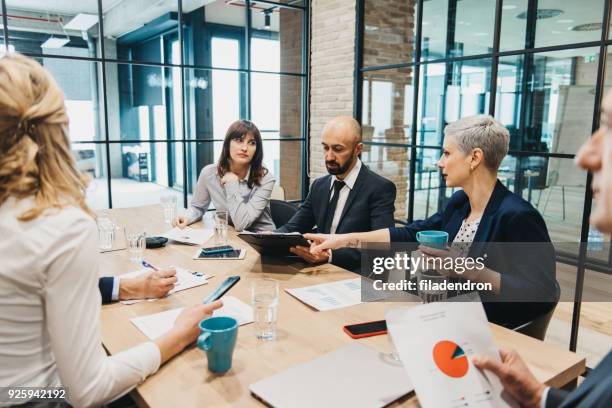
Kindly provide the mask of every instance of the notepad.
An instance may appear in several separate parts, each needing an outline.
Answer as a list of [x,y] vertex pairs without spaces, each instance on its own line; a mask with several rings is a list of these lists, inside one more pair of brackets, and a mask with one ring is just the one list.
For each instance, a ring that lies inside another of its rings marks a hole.
[[[194,273],[186,269],[176,267],[176,273],[177,281],[174,288],[167,295],[177,292],[195,287],[209,283],[207,280],[215,275],[213,275],[200,272]],[[150,269],[146,268],[126,273],[120,276],[122,278],[133,278],[153,271]],[[120,302],[123,304],[132,304],[148,300],[157,300],[155,299],[136,299],[132,300],[126,300]]]
[[355,278],[335,282],[315,285],[300,288],[286,289],[287,292],[304,303],[320,311],[331,310],[355,305],[361,303],[361,278]]
[[[129,320],[148,338],[153,340],[159,337],[171,329],[176,319],[184,308],[177,308],[162,312],[138,317]],[[214,311],[212,316],[224,316],[231,317],[237,320],[239,325],[249,324],[253,322],[253,308],[249,305],[234,297],[230,296],[226,296],[222,298],[223,303],[223,307]]]
[[176,227],[172,229],[160,235],[160,236],[168,238],[170,240],[181,243],[191,245],[203,245],[207,241],[214,236],[214,230],[210,229],[196,229],[188,227],[181,229]]
[[298,365],[250,385],[250,391],[271,406],[278,408],[344,407],[361,408],[379,408],[389,404],[412,391],[413,387],[402,365],[373,349],[373,348],[354,342],[313,360]]

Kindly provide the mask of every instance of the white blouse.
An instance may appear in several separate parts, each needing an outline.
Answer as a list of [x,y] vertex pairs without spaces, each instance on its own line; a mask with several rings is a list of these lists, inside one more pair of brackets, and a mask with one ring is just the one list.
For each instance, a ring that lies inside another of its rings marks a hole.
[[125,394],[159,368],[161,355],[156,343],[147,342],[113,356],[107,356],[101,344],[100,319],[101,298],[98,287],[98,253],[97,230],[94,220],[80,209],[72,207],[48,212],[31,221],[21,222],[16,218],[31,206],[32,200],[28,199],[17,202],[12,197],[0,206],[0,354],[0,386],[67,387],[68,403],[76,407],[101,405]]

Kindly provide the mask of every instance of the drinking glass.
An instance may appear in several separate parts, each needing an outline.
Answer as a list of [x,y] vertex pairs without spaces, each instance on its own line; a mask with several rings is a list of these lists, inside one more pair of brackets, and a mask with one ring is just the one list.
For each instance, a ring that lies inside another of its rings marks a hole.
[[276,280],[264,278],[266,279],[259,279],[253,282],[251,293],[251,297],[254,314],[254,321],[256,333],[256,337],[263,340],[274,340],[276,337],[276,330],[277,312],[279,300],[279,284]]
[[164,222],[169,226],[171,226],[173,221],[176,216],[178,199],[176,195],[168,193],[161,195],[160,202],[163,209],[164,217]]
[[99,234],[99,250],[106,251],[112,249],[114,240],[115,226],[113,222],[108,218],[100,217],[96,220]]
[[126,243],[130,257],[129,260],[135,263],[140,263],[143,258],[143,253],[146,243],[146,233],[144,227],[138,226],[126,226],[124,230],[126,241]]
[[228,211],[215,211],[214,215],[215,227],[215,241],[216,245],[227,245],[228,241],[227,237],[228,233]]

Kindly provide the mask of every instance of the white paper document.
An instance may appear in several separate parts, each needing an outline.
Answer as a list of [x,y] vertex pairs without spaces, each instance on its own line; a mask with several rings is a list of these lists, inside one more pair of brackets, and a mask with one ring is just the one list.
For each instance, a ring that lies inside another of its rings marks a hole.
[[320,311],[331,310],[351,306],[361,303],[361,278],[345,280],[293,289],[286,289],[287,292],[304,303]]
[[[162,312],[138,317],[130,319],[133,324],[148,338],[153,340],[159,337],[171,329],[176,319],[184,308],[177,308]],[[224,316],[231,317],[237,320],[239,325],[249,324],[253,322],[253,310],[251,306],[232,296],[226,296],[222,298],[224,304],[222,308],[214,311],[213,316]]]
[[447,408],[476,407],[483,408],[514,407],[519,406],[504,391],[498,378],[494,374],[477,369],[472,363],[473,356],[477,354],[499,359],[498,349],[495,343],[481,303],[477,301],[468,302],[441,302],[425,304],[410,308],[391,309],[386,315],[387,324],[390,335],[413,385],[421,407],[426,408]]
[[176,227],[160,235],[176,242],[192,245],[203,245],[207,241],[214,236],[214,230],[210,229],[196,229],[188,227],[181,229]]
[[[177,292],[195,287],[206,284],[208,283],[208,279],[212,277],[213,275],[199,273],[195,274],[183,268],[176,267],[176,273],[177,281],[174,288],[167,295]],[[150,269],[146,268],[127,273],[120,276],[122,278],[133,278],[153,271]],[[134,300],[129,300],[121,301],[122,304],[132,304],[141,302],[147,299],[136,299]],[[150,300],[157,300],[155,299],[149,299]]]

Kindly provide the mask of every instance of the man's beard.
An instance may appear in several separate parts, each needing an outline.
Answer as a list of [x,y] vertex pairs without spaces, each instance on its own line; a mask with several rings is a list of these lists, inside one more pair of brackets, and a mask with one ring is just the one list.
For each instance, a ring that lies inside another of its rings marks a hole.
[[[325,163],[328,173],[332,175],[336,175],[345,173],[350,167],[352,164],[354,160],[354,156],[352,153],[350,158],[344,165],[340,166],[335,160],[333,161],[326,161]],[[330,164],[335,165],[336,166],[330,167]]]

